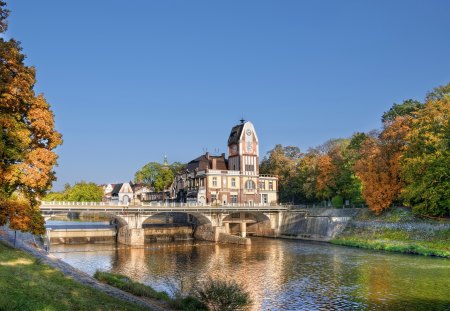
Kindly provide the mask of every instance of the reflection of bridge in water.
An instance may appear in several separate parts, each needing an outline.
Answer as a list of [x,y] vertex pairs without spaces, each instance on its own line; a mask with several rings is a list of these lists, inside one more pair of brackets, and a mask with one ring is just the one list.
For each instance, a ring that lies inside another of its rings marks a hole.
[[[188,222],[195,226],[194,236],[199,239],[211,241],[224,241],[242,244],[250,242],[245,238],[248,232],[261,236],[278,236],[282,218],[282,213],[288,210],[288,206],[270,205],[228,205],[220,206],[202,205],[191,203],[174,203],[132,206],[120,205],[113,205],[101,202],[42,202],[40,208],[46,220],[57,215],[72,213],[100,213],[110,215],[115,218],[118,225],[118,242],[129,245],[144,245],[144,232],[143,223],[148,219],[155,216],[170,213],[184,213],[188,215]],[[240,234],[240,241],[237,237],[231,238],[231,234]]]

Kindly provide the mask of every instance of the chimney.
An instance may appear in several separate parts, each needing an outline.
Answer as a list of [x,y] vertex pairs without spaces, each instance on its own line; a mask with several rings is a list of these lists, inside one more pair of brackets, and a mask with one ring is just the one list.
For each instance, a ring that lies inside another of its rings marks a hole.
[[212,169],[215,170],[216,170],[217,165],[216,164],[216,158],[213,158],[212,161]]
[[208,160],[209,160],[209,152],[206,152],[205,155]]

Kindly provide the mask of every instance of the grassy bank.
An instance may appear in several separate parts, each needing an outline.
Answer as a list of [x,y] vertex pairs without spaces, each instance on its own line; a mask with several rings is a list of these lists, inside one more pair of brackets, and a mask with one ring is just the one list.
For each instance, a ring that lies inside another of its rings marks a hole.
[[31,310],[53,311],[62,310],[145,310],[144,307],[113,298],[97,290],[84,286],[65,276],[60,272],[42,263],[38,260],[25,252],[12,248],[0,242],[0,310],[18,310],[22,311]]
[[139,297],[145,297],[164,301],[172,308],[178,310],[190,311],[199,310],[207,310],[207,307],[195,298],[190,296],[182,297],[170,298],[166,292],[158,292],[151,287],[131,280],[131,279],[124,275],[98,271],[94,275],[95,278],[102,282],[115,287]]
[[380,216],[376,216],[368,212],[364,212],[357,216],[341,235],[331,241],[334,244],[350,246],[371,249],[422,255],[429,256],[437,256],[450,258],[450,229],[438,229],[438,226],[449,222],[442,222],[418,218],[413,215],[410,211],[400,208],[395,208],[386,212]]

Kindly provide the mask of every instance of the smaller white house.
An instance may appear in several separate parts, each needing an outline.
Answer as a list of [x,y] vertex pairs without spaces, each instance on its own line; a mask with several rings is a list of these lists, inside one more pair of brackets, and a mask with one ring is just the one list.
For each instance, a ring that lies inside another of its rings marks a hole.
[[104,192],[104,197],[105,201],[122,205],[127,205],[131,203],[134,195],[132,187],[129,183],[120,183],[116,184],[109,184],[105,187]]

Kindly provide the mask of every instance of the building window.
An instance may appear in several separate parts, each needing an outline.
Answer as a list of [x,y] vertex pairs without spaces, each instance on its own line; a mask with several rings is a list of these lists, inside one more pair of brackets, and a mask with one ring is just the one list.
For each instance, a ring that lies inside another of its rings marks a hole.
[[248,171],[254,171],[254,165],[246,164],[245,166],[245,170]]
[[231,187],[236,187],[236,178],[232,178],[231,181]]
[[269,190],[273,190],[273,181],[269,181]]
[[268,195],[266,194],[262,194],[262,200],[261,200],[263,204],[267,204],[268,202]]
[[248,180],[246,183],[246,189],[251,190],[255,189],[255,184],[252,180]]
[[211,194],[211,203],[216,203],[217,197],[217,195],[215,194]]
[[264,181],[260,181],[259,184],[259,188],[260,190],[264,190],[265,188],[265,182]]
[[200,186],[203,187],[204,187],[204,179],[202,179],[204,178],[200,179]]
[[231,195],[230,197],[231,203],[238,203],[238,195]]
[[217,177],[213,177],[212,182],[212,186],[217,187]]

